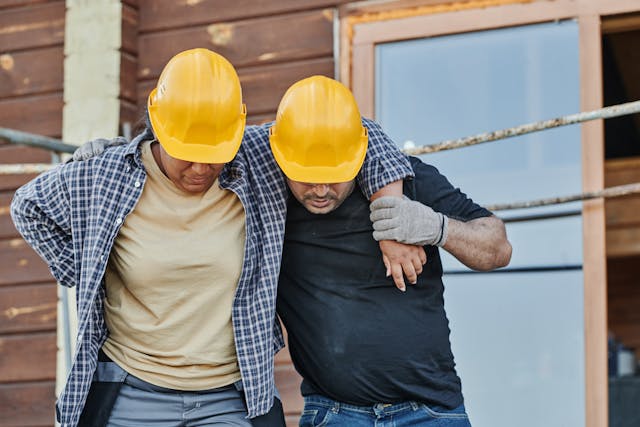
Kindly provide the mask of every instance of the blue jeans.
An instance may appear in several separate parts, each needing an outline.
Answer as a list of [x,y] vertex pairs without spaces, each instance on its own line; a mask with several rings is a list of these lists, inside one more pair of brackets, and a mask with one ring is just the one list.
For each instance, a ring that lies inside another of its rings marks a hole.
[[356,406],[338,402],[319,395],[304,396],[305,404],[299,423],[300,427],[346,426],[353,427],[401,427],[408,426],[447,427],[471,427],[463,404],[452,410],[428,406],[424,404],[411,401],[395,404],[376,404],[372,406]]

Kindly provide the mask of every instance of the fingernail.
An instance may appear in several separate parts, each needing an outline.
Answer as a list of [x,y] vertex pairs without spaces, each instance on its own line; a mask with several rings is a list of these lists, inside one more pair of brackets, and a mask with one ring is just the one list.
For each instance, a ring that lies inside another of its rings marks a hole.
[[399,291],[406,292],[406,287],[404,286],[399,288],[401,290]]
[[386,272],[386,277],[389,277],[390,276],[390,272],[388,269]]
[[412,285],[414,285],[418,282],[416,281],[411,282]]

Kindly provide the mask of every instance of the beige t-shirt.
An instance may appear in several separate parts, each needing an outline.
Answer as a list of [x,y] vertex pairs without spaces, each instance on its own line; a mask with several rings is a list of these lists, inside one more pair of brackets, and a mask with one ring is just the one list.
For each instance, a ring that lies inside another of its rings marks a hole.
[[148,175],[141,197],[132,213],[128,215],[115,240],[106,271],[105,319],[110,334],[102,350],[128,372],[152,384],[179,390],[203,390],[228,385],[240,379],[231,320],[232,303],[242,269],[245,238],[245,214],[241,202],[233,192],[220,189],[217,180],[207,192],[195,195],[180,190],[162,172],[153,157],[149,142],[142,145],[142,159]]

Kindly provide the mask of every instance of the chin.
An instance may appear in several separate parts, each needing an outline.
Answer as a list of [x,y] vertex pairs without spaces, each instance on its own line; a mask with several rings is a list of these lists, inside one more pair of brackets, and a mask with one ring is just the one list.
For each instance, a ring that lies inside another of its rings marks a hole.
[[335,204],[333,204],[320,208],[313,206],[309,204],[304,205],[308,211],[313,214],[326,214],[331,212],[336,209],[335,208]]

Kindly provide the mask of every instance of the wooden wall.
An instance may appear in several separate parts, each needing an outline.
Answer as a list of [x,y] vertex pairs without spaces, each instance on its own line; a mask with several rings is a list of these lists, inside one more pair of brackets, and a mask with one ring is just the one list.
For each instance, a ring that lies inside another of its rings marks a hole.
[[[56,286],[46,266],[18,235],[10,219],[9,206],[14,191],[17,187],[31,179],[34,175],[0,175],[0,426],[53,426],[56,362]],[[65,1],[0,0],[0,126],[60,138],[62,126],[63,83],[63,57]],[[0,141],[0,164],[51,161],[51,153],[45,150],[16,146]]]
[[[606,202],[608,275],[608,318],[609,328],[614,334],[616,338],[627,346],[636,349],[636,354],[640,359],[640,215],[640,195],[632,195],[608,200]],[[640,182],[640,156],[606,161],[605,170],[605,183],[606,187]]]
[[229,59],[238,70],[251,124],[273,119],[278,103],[286,88],[299,79],[313,74],[334,75],[333,47],[333,28],[334,6],[341,2],[337,0],[308,0],[303,2],[295,0],[239,0],[231,2],[220,0],[204,0],[197,2],[177,2],[169,0],[140,1],[139,20],[137,81],[138,85],[138,107],[143,106],[163,67],[170,58],[179,51],[196,47],[204,47],[214,50]]

